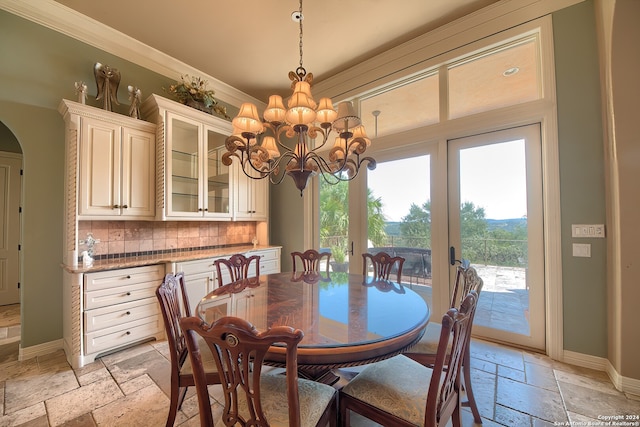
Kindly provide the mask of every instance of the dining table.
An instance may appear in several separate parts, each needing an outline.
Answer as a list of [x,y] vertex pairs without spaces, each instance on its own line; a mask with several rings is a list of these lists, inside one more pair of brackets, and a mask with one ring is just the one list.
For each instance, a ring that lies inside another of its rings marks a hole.
[[[335,272],[282,272],[240,280],[220,287],[209,293],[197,304],[196,314],[209,325],[224,316],[240,317],[252,323],[260,332],[275,326],[286,325],[303,331],[304,336],[298,346],[298,369],[300,377],[331,383],[338,379],[333,373],[336,369],[356,366],[383,360],[408,350],[422,337],[430,317],[429,307],[420,295],[399,283],[387,280],[376,280],[362,274]],[[285,366],[285,346],[272,345],[264,362],[272,366]]]

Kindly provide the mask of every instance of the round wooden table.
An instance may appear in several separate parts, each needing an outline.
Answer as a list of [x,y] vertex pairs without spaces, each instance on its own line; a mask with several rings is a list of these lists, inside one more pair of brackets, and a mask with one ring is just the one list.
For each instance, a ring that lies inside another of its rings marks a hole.
[[[354,366],[378,361],[403,352],[420,339],[430,318],[430,311],[423,298],[410,289],[392,281],[375,281],[360,274],[336,273],[287,273],[265,275],[232,283],[219,288],[204,297],[197,306],[196,313],[209,324],[226,314],[247,319],[259,330],[265,330],[277,325],[287,325],[304,331],[304,337],[298,347],[298,361],[300,375],[317,381],[335,368]],[[284,365],[285,347],[272,346],[268,359],[269,364],[280,366]]]

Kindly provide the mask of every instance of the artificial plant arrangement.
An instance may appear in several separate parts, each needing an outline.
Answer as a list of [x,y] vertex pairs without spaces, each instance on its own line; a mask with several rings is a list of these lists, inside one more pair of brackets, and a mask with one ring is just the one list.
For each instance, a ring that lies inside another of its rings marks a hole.
[[180,82],[175,83],[169,87],[168,92],[175,96],[180,103],[202,110],[211,114],[215,113],[227,119],[230,119],[226,112],[226,108],[220,105],[214,96],[215,92],[211,89],[207,89],[208,82],[202,78],[188,75],[183,75]]

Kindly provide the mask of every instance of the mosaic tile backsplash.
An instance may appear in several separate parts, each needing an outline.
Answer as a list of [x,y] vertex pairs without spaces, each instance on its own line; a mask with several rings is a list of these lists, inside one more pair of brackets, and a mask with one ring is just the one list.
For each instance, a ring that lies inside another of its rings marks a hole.
[[[100,242],[94,245],[94,256],[98,257],[111,256],[119,256],[133,253],[204,248],[219,246],[243,244],[250,244],[256,233],[256,223],[251,221],[243,222],[216,222],[212,221],[202,222],[168,221],[158,222],[136,221],[79,221],[79,239],[84,240],[90,232],[94,238]],[[87,249],[84,245],[79,245],[80,252]]]

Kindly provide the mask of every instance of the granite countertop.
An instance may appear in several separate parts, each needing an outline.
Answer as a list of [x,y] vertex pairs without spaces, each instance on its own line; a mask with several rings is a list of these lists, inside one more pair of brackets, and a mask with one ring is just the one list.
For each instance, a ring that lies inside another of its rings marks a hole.
[[154,255],[142,256],[128,256],[99,260],[95,260],[91,266],[84,266],[81,262],[76,266],[64,264],[62,266],[65,270],[71,273],[84,273],[116,269],[179,262],[189,261],[214,257],[226,256],[238,253],[245,253],[262,250],[276,248],[280,246],[258,246],[255,248],[251,245],[246,246],[237,246],[203,250],[185,251],[185,250]]

